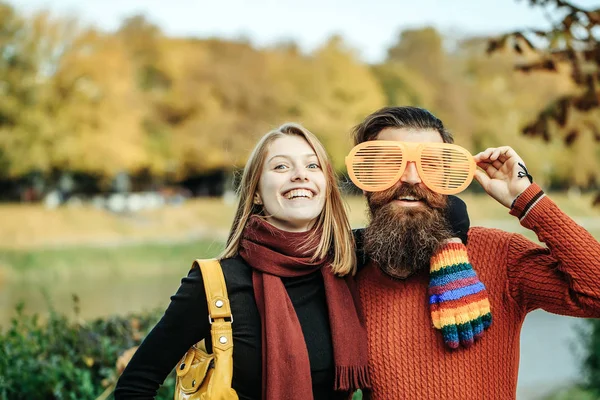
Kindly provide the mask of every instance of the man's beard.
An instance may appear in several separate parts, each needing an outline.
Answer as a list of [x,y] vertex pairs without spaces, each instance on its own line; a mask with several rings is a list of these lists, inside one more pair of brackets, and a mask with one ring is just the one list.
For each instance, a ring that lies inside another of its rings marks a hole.
[[[364,251],[369,258],[377,263],[382,271],[394,278],[403,279],[418,271],[429,267],[431,257],[443,241],[452,237],[445,215],[447,196],[435,193],[420,185],[403,184],[381,192],[375,192],[367,194],[370,212],[371,220],[364,233]],[[423,204],[416,207],[405,207],[392,201],[405,196],[412,196],[421,200]]]

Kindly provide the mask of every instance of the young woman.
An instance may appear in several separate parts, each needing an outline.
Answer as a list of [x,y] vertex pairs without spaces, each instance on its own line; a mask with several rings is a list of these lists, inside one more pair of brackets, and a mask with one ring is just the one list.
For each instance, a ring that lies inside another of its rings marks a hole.
[[[323,146],[313,134],[297,124],[286,124],[262,137],[249,158],[241,182],[239,203],[221,262],[233,316],[233,388],[241,399],[295,400],[343,398],[356,389],[369,387],[366,334],[354,304],[348,279],[355,271],[356,259],[352,233],[337,185],[334,172]],[[202,274],[196,267],[184,279],[161,320],[148,335],[121,376],[115,391],[115,399],[153,398],[158,388],[185,352],[194,344],[211,335]]]

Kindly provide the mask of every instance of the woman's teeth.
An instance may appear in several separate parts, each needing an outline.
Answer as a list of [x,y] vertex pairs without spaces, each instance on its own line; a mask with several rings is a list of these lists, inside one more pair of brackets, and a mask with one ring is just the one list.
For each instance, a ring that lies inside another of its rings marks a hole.
[[295,189],[288,192],[283,196],[288,199],[301,198],[299,197],[307,198],[309,199],[313,197],[313,195],[311,191],[306,189]]

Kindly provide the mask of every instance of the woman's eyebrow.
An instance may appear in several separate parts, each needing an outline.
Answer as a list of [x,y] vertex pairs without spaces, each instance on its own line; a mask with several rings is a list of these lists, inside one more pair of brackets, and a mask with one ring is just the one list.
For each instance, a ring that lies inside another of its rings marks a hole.
[[[278,157],[290,159],[292,158],[292,156],[288,154],[276,154],[278,155],[274,155],[270,158],[269,158],[267,162],[269,162]],[[312,157],[316,157],[316,154],[314,153],[307,153],[300,155],[300,157],[307,158]]]

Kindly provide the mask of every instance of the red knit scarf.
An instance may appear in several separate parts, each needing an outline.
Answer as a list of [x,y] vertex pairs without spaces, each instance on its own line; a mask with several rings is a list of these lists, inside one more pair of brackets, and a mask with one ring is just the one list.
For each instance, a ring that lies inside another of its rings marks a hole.
[[310,365],[305,341],[299,321],[281,278],[303,276],[320,269],[323,277],[331,330],[335,368],[334,390],[347,392],[370,387],[368,372],[367,337],[365,328],[359,316],[349,285],[350,280],[337,277],[332,273],[327,262],[311,262],[311,255],[318,243],[312,243],[310,251],[302,250],[310,232],[288,232],[277,229],[259,217],[253,215],[244,230],[239,253],[253,269],[253,281],[254,293],[262,324],[262,398],[266,400],[308,400],[313,399]]

